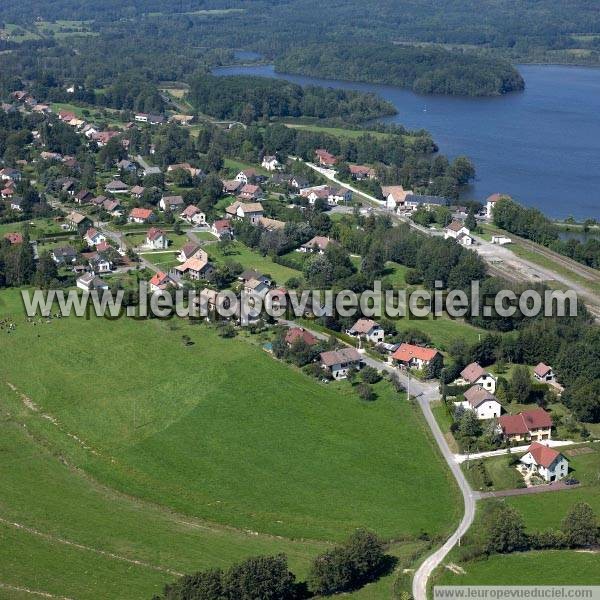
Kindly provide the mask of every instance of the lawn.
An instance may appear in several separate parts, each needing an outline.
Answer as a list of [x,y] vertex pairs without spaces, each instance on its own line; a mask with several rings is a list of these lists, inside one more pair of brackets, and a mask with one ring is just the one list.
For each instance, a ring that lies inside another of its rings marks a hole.
[[[36,219],[32,221],[20,221],[9,223],[4,223],[0,224],[0,237],[3,237],[6,233],[13,232],[23,232],[24,226],[29,225],[29,233],[32,240],[40,238],[51,233],[58,233],[62,231],[59,225],[51,219]],[[69,235],[69,233],[65,231],[65,235]]]
[[[175,251],[179,251],[186,243],[190,241],[185,233],[179,234],[174,233],[172,229],[166,228],[160,228],[165,232],[169,242],[169,250]],[[146,232],[140,233],[127,233],[125,240],[128,246],[132,247],[136,247],[144,244],[146,239]],[[146,250],[146,252],[156,252],[152,250]]]
[[494,555],[486,559],[474,561],[459,565],[465,570],[465,574],[456,574],[445,568],[434,581],[438,585],[600,585],[600,554],[568,550],[553,550],[551,551],[535,551],[502,555]]
[[[16,316],[17,332],[0,336],[0,343],[11,360],[0,364],[0,382],[9,382],[40,406],[40,413],[25,409],[17,393],[4,393],[7,408],[53,451],[80,466],[86,473],[111,488],[195,517],[242,529],[305,539],[339,540],[362,524],[389,538],[426,532],[437,536],[450,531],[460,514],[456,489],[425,428],[418,409],[402,400],[384,381],[377,385],[378,400],[362,403],[347,383],[323,385],[272,358],[260,349],[239,339],[222,339],[208,326],[158,321],[62,319],[35,327]],[[18,303],[13,292],[2,295],[2,314],[15,314]],[[195,345],[184,347],[180,337],[189,334]],[[42,418],[41,411],[56,420]],[[38,376],[30,377],[34,365]]]
[[[335,137],[342,138],[356,139],[366,134],[382,139],[392,137],[389,133],[356,129],[351,129],[322,126],[318,124],[305,123],[301,123],[286,121],[285,125],[291,128],[328,134]],[[413,140],[415,136],[405,135],[402,137],[409,142]]]
[[278,284],[283,285],[290,277],[301,277],[301,272],[273,262],[268,256],[263,256],[259,253],[251,249],[240,242],[233,242],[227,249],[226,256],[219,244],[208,244],[203,247],[208,253],[211,261],[217,264],[222,264],[227,261],[240,263],[246,269],[253,269],[272,276]]
[[494,484],[489,487],[485,485],[483,475],[479,467],[479,461],[467,461],[461,465],[463,472],[472,486],[474,490],[487,491],[513,489],[518,487],[519,482],[523,483],[523,478],[516,469],[515,466],[511,466],[509,462],[512,457],[507,455],[485,459],[483,462],[487,473]]
[[240,171],[248,169],[252,169],[259,173],[264,175],[268,175],[269,173],[267,170],[258,165],[250,163],[243,162],[235,159],[225,158],[224,161],[224,167],[229,170],[234,178]]
[[594,509],[596,514],[600,514],[600,449],[597,444],[587,446],[592,452],[573,455],[570,449],[562,449],[570,463],[570,475],[581,482],[581,486],[576,488],[557,492],[506,498],[505,501],[513,506],[523,514],[527,526],[532,529],[541,529],[558,528],[562,520],[572,505],[580,501],[588,502]]

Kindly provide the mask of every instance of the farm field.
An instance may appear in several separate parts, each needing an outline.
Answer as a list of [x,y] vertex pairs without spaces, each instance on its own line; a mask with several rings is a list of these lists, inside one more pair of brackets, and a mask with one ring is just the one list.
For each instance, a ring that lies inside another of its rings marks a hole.
[[569,550],[549,550],[545,551],[534,551],[504,555],[494,555],[486,559],[459,564],[465,570],[465,574],[456,574],[446,568],[439,572],[434,584],[441,585],[600,585],[600,557],[599,553],[580,552]]
[[[426,532],[435,536],[449,531],[459,514],[456,488],[425,432],[419,413],[384,383],[377,384],[378,399],[372,403],[361,402],[347,383],[323,385],[278,362],[252,344],[219,338],[211,327],[184,323],[64,319],[33,327],[17,320],[17,332],[0,338],[3,348],[13,359],[0,366],[0,380],[13,386],[39,406],[39,412],[24,407],[17,393],[3,394],[10,410],[50,446],[99,481],[132,496],[225,525],[296,538],[338,540],[359,525],[369,526],[387,538]],[[14,314],[19,304],[14,294],[2,294],[1,314]],[[30,357],[34,347],[37,371],[47,376],[30,378]],[[95,339],[97,349],[111,349],[102,353],[82,346],[83,339]],[[188,348],[181,343],[181,334],[189,335],[196,344]],[[56,421],[41,418],[42,410]]]
[[301,277],[301,273],[294,269],[275,263],[267,256],[263,256],[259,253],[249,248],[240,242],[233,242],[228,248],[226,256],[217,243],[211,244],[205,244],[204,249],[209,253],[209,260],[217,264],[221,264],[228,261],[240,263],[245,269],[254,269],[265,274],[270,274],[277,284],[283,285],[290,277]]

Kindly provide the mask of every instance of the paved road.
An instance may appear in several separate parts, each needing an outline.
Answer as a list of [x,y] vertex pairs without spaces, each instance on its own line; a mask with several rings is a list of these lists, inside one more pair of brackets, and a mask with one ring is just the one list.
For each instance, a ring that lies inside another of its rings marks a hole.
[[572,485],[568,485],[563,481],[558,481],[549,484],[536,486],[525,488],[519,488],[480,493],[480,498],[495,498],[502,497],[526,495],[567,490],[578,488],[580,484]]
[[[432,573],[466,532],[472,523],[475,515],[475,502],[480,497],[479,493],[472,490],[452,452],[431,410],[431,402],[441,400],[437,382],[424,382],[414,378],[409,378],[407,373],[393,367],[387,363],[364,354],[363,359],[365,363],[380,370],[397,373],[406,388],[410,390],[410,395],[416,398],[436,442],[456,481],[463,496],[464,506],[464,515],[457,529],[448,539],[443,546],[427,557],[417,570],[413,579],[413,596],[415,600],[427,600],[427,583]],[[328,335],[287,320],[279,320],[280,323],[289,326],[301,326],[308,330],[319,339],[328,340]]]
[[[468,454],[455,454],[454,457],[457,462],[460,463],[471,460],[475,460],[479,459],[504,455],[509,453],[517,453],[526,452],[530,445],[530,444],[514,447],[510,449],[501,449],[490,451]],[[576,443],[582,443],[569,440],[545,440],[544,444],[550,447],[560,447],[572,445]]]
[[[507,247],[494,244],[472,234],[477,243],[471,247],[487,264],[491,273],[516,282],[547,281],[557,281],[565,288],[576,292],[597,320],[600,321],[600,303],[597,295],[593,290],[564,273],[540,266],[524,258],[518,256]],[[330,180],[368,199],[374,206],[374,211],[391,216],[394,221],[408,223],[411,227],[429,235],[443,235],[439,230],[432,230],[415,224],[410,218],[394,214],[387,209],[384,202],[346,182],[340,181],[335,175],[335,171],[323,168],[307,161],[308,166]],[[553,254],[552,259],[561,263],[566,270],[570,270],[593,284],[596,280],[591,279],[598,275],[568,258]],[[546,255],[550,254],[548,250],[533,245],[525,239],[522,243],[529,246],[531,250]]]

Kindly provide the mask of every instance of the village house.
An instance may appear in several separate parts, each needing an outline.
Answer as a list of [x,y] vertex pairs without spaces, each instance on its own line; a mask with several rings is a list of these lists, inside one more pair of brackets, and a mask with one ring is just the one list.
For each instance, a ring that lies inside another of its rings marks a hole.
[[534,376],[536,380],[545,383],[555,382],[555,375],[552,368],[541,361],[534,369]]
[[115,215],[119,212],[118,210],[120,206],[120,202],[117,200],[108,198],[103,201],[102,206],[103,210]]
[[310,183],[308,179],[304,177],[300,176],[294,176],[290,181],[291,186],[299,190],[306,188],[310,185]]
[[236,201],[226,208],[226,213],[231,217],[250,221],[251,224],[258,225],[263,215],[263,208],[261,202],[247,203]]
[[284,341],[287,346],[290,347],[299,340],[302,340],[305,344],[309,346],[313,346],[319,343],[317,339],[312,333],[301,327],[292,327],[287,330],[284,339]]
[[163,272],[159,271],[153,275],[149,282],[149,288],[152,293],[166,290],[168,287],[172,287],[176,286],[176,282],[167,274]]
[[235,180],[242,183],[244,185],[251,183],[264,180],[266,178],[260,174],[256,169],[251,168],[249,169],[245,169],[241,171],[236,175]]
[[493,216],[493,210],[496,204],[503,196],[502,194],[498,193],[494,193],[487,198],[485,208],[485,212],[486,218],[491,220]]
[[411,192],[404,189],[402,185],[395,185],[393,186],[382,186],[382,192],[387,209],[395,211],[403,207],[406,197]]
[[0,177],[2,181],[11,181],[15,183],[20,181],[22,177],[20,171],[16,169],[9,167],[4,168],[0,169]]
[[453,403],[457,406],[461,406],[466,409],[475,411],[478,419],[483,420],[491,419],[499,417],[502,411],[501,405],[493,394],[479,385],[475,385],[464,392],[464,396],[465,400]]
[[96,290],[97,291],[108,290],[109,288],[108,284],[98,276],[91,272],[84,274],[78,278],[76,284],[78,288],[88,292]]
[[498,429],[505,439],[512,442],[529,441],[542,441],[551,439],[552,419],[549,413],[542,408],[538,408],[522,412],[516,415],[503,415],[498,420]]
[[331,243],[336,243],[328,237],[320,236],[314,236],[313,238],[298,248],[297,251],[304,253],[316,253],[323,254],[327,248]]
[[105,252],[96,252],[92,253],[83,255],[87,257],[91,272],[96,273],[110,273],[113,269],[113,262]]
[[8,199],[12,197],[14,195],[15,191],[15,187],[14,183],[11,179],[1,191],[0,194],[3,200],[4,199]]
[[376,173],[374,169],[368,166],[362,165],[349,165],[349,170],[351,175],[354,180],[361,181],[367,179],[375,179]]
[[427,210],[432,210],[440,206],[447,206],[448,202],[446,198],[438,196],[424,195],[419,195],[411,192],[406,195],[402,210],[407,211],[414,211],[419,208],[423,208]]
[[77,258],[77,253],[75,249],[70,246],[63,246],[55,248],[51,251],[51,256],[55,263],[58,265],[74,264]]
[[144,208],[133,208],[130,213],[128,219],[129,222],[140,223],[148,223],[154,221],[156,218],[152,210]]
[[119,171],[123,171],[131,173],[137,171],[137,165],[133,162],[127,159],[122,159],[118,161],[116,166]]
[[245,201],[250,201],[259,199],[263,196],[263,192],[261,188],[257,185],[251,184],[244,184],[240,189],[237,196],[240,200]]
[[225,239],[229,239],[233,238],[233,233],[230,222],[226,219],[221,219],[213,222],[211,226],[211,231],[219,240]]
[[133,198],[140,199],[143,194],[145,190],[145,188],[141,186],[137,185],[134,185],[130,190],[130,194]]
[[129,186],[117,179],[110,182],[104,187],[106,191],[114,194],[125,193],[129,192]]
[[223,194],[234,195],[246,184],[239,180],[236,179],[232,180],[223,180]]
[[178,195],[174,196],[163,196],[159,202],[159,207],[162,211],[166,211],[177,212],[184,208],[184,201],[182,196]]
[[174,122],[181,125],[187,126],[193,123],[194,119],[194,115],[177,114],[173,114],[169,119],[170,122]]
[[249,295],[253,294],[258,296],[264,299],[269,291],[270,289],[270,282],[268,283],[261,279],[251,278],[244,283],[244,292]]
[[204,256],[193,256],[180,265],[175,266],[169,273],[177,281],[184,277],[191,279],[191,280],[210,279],[214,271],[213,267]]
[[526,454],[520,459],[520,463],[524,466],[529,474],[538,474],[544,481],[549,482],[557,481],[566,477],[569,470],[569,463],[564,455],[549,447],[538,442],[533,442],[529,447]]
[[454,220],[445,228],[444,239],[455,239],[459,243],[464,246],[468,246],[472,245],[474,240],[470,235],[470,230],[461,222],[457,220]]
[[265,155],[262,161],[261,166],[268,171],[274,171],[278,169],[281,165],[275,156]]
[[348,372],[351,368],[360,369],[362,365],[362,359],[361,355],[355,348],[345,347],[339,350],[322,352],[320,355],[320,361],[322,368],[328,370],[331,374],[333,378],[337,380],[346,378]]
[[208,259],[206,253],[202,250],[198,244],[192,241],[189,241],[182,247],[177,257],[177,260],[182,263],[198,254],[200,257],[204,257],[204,259]]
[[286,223],[283,221],[266,217],[261,217],[259,220],[259,225],[268,231],[281,231],[285,229]]
[[95,246],[100,243],[106,241],[106,237],[100,232],[96,229],[92,227],[88,229],[83,237],[84,241],[91,247]]
[[435,360],[442,360],[443,358],[441,354],[437,349],[424,347],[406,343],[402,343],[398,348],[391,356],[391,360],[396,363],[405,368],[415,368],[420,370],[430,365]]
[[272,282],[268,277],[253,269],[249,269],[244,271],[238,276],[238,280],[244,283],[244,284],[248,282],[253,279],[258,280],[264,283],[269,287],[271,286]]
[[172,173],[178,170],[182,170],[187,172],[192,177],[199,177],[203,175],[203,171],[201,169],[192,167],[189,163],[185,162],[184,163],[180,163],[169,165],[167,168],[167,173]]
[[200,209],[193,205],[188,205],[181,213],[181,218],[187,221],[192,224],[199,226],[206,226],[206,215]]
[[468,365],[462,370],[458,379],[453,382],[454,385],[478,385],[493,394],[496,389],[496,378],[480,366],[476,361]]
[[332,168],[337,162],[337,158],[324,149],[316,149],[315,152],[316,159],[319,165],[328,168]]
[[370,319],[362,318],[357,320],[351,328],[346,331],[347,334],[354,337],[365,339],[373,343],[383,342],[385,335],[385,333],[382,327],[376,322]]
[[74,198],[75,202],[81,205],[84,204],[90,204],[94,196],[89,190],[83,189],[76,194]]
[[66,218],[65,222],[68,229],[74,231],[78,231],[82,233],[88,229],[92,225],[92,221],[86,216],[76,211],[72,211]]
[[148,230],[146,237],[145,244],[144,242],[145,247],[152,249],[167,249],[169,245],[169,241],[164,231],[158,228],[153,227]]

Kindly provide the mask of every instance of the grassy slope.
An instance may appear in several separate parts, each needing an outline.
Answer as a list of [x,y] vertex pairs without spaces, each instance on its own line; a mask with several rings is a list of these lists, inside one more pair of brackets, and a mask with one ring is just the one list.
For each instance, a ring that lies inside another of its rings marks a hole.
[[536,551],[506,555],[495,555],[487,559],[475,561],[461,565],[465,570],[466,574],[455,574],[446,568],[435,581],[439,585],[567,585],[571,584],[582,585],[600,585],[600,555],[566,550],[561,551]]
[[265,274],[269,274],[275,279],[278,284],[284,284],[286,280],[292,277],[301,277],[301,273],[294,269],[274,263],[269,257],[265,257],[249,248],[240,242],[234,242],[230,247],[227,255],[224,255],[218,244],[208,244],[203,247],[209,253],[209,259],[217,264],[228,261],[240,263],[246,269],[255,269]]
[[[168,323],[111,322],[64,319],[35,327],[19,323],[16,334],[0,338],[0,343],[14,360],[0,366],[1,381],[10,381],[56,418],[67,431],[75,432],[103,455],[99,459],[72,442],[59,429],[33,414],[23,418],[101,480],[120,489],[190,514],[241,527],[298,537],[338,539],[358,525],[370,526],[386,537],[417,533],[422,529],[434,534],[447,531],[458,515],[455,490],[440,459],[433,452],[415,411],[380,383],[378,402],[362,404],[345,383],[324,386],[275,361],[260,350],[236,340],[222,340],[206,327],[178,323],[179,331],[172,332]],[[185,349],[179,340],[183,332],[192,336],[197,345]],[[35,348],[36,371],[45,376],[31,379],[31,348]]]

